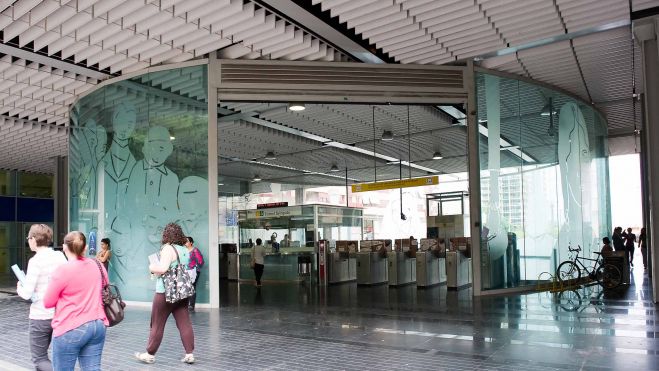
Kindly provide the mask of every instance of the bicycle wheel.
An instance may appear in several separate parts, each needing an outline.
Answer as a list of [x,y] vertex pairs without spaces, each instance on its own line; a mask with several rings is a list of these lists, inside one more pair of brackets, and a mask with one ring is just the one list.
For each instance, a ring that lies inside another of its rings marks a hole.
[[612,289],[617,287],[622,284],[622,275],[619,269],[615,265],[609,264],[603,264],[597,269],[596,274],[596,278],[598,283],[605,289]]
[[561,291],[558,296],[559,306],[564,310],[570,312],[578,310],[582,304],[582,299],[580,294],[575,290],[567,290],[565,291]]
[[577,265],[572,261],[565,261],[560,264],[556,271],[556,276],[559,281],[563,283],[573,280],[579,281],[581,277],[580,278],[581,273]]

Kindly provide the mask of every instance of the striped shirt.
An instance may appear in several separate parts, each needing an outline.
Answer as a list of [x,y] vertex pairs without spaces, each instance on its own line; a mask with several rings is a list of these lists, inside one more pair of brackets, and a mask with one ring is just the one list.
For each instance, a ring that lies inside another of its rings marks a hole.
[[54,315],[54,308],[50,309],[45,308],[42,301],[52,274],[59,266],[67,262],[66,258],[62,252],[55,251],[50,248],[39,248],[34,256],[29,260],[26,277],[23,283],[18,285],[17,290],[18,295],[26,300],[32,299],[32,303],[30,308],[29,319],[42,320],[52,319]]

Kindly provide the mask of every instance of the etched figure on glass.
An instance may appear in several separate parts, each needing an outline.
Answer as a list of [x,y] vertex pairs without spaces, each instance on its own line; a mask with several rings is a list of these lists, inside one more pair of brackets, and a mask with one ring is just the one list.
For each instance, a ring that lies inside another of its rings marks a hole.
[[173,147],[169,132],[166,128],[159,126],[149,128],[142,150],[144,158],[137,162],[130,175],[128,185],[126,198],[131,203],[130,214],[151,210],[155,207],[158,211],[157,218],[162,220],[164,225],[175,219],[177,212],[177,194],[179,183],[179,178],[172,170],[165,166],[165,162],[172,153]]
[[197,246],[204,246],[208,235],[208,180],[197,176],[190,176],[183,179],[179,186],[178,193],[179,223],[187,235],[195,236],[197,239]]
[[98,217],[95,210],[98,206],[97,192],[98,190],[98,173],[99,163],[105,154],[107,139],[107,134],[105,130],[102,126],[98,126],[94,119],[90,119],[86,121],[84,126],[76,128],[73,135],[74,139],[74,143],[80,154],[76,160],[77,168],[77,176],[74,176],[72,192],[77,196],[81,212],[85,216],[80,220],[86,220],[88,223],[87,228],[98,228]]
[[122,200],[127,188],[130,174],[136,163],[135,158],[129,148],[129,141],[134,132],[137,120],[137,113],[133,104],[125,102],[118,105],[113,112],[111,120],[112,120],[113,133],[112,142],[108,152],[103,159],[103,163],[105,175],[104,188],[104,204],[106,225],[112,227],[116,217],[121,212],[123,204]]
[[559,236],[559,247],[566,252],[568,244],[575,248],[578,244],[585,247],[584,236],[590,236],[584,228],[589,230],[589,226],[585,225],[582,213],[585,201],[582,196],[582,188],[589,189],[586,183],[591,176],[588,172],[591,159],[587,126],[582,112],[576,103],[570,102],[562,105],[559,116],[559,124],[558,157],[560,172],[560,180],[563,202],[563,213],[564,219]]

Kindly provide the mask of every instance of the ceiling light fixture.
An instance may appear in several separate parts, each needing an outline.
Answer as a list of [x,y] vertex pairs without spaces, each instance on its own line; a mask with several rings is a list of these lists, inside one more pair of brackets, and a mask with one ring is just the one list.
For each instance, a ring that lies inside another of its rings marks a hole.
[[175,140],[175,137],[174,136],[170,136],[170,140]]
[[439,160],[443,158],[443,157],[439,151],[435,151],[432,158],[435,160]]
[[392,132],[389,130],[384,130],[383,134],[382,135],[382,140],[385,141],[389,141],[393,140],[394,136]]
[[333,164],[330,169],[330,172],[338,172],[339,170],[338,166],[334,164]]
[[260,176],[259,175],[255,175],[253,179],[252,178],[252,182],[260,182],[262,180]]
[[288,108],[291,111],[302,111],[306,109],[305,105],[301,103],[289,103]]
[[272,151],[268,151],[265,156],[265,159],[268,160],[275,160],[276,158],[276,156],[274,152]]

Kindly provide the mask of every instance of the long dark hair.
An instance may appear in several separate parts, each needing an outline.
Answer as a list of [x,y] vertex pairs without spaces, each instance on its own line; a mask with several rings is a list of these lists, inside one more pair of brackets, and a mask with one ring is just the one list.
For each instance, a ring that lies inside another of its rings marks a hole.
[[184,245],[186,240],[185,236],[179,224],[173,223],[168,223],[165,227],[163,231],[162,239],[161,244],[169,244]]

